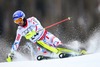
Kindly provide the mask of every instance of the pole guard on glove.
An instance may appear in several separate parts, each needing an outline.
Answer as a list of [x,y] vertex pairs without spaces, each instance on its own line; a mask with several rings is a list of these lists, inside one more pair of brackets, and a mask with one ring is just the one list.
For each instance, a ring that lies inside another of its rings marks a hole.
[[13,56],[14,58],[14,53],[9,53],[6,59],[7,62],[12,62]]

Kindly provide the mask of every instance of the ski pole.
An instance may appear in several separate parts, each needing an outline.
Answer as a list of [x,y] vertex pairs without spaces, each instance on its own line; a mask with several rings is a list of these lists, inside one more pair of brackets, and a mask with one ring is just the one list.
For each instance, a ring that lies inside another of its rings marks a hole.
[[65,19],[55,23],[50,25],[44,28],[46,29],[50,28],[63,22],[71,20],[71,18],[69,17]]
[[36,32],[42,31],[42,30],[50,28],[63,22],[71,20],[71,18],[69,17],[65,19],[55,23],[45,27],[45,28],[42,29]]

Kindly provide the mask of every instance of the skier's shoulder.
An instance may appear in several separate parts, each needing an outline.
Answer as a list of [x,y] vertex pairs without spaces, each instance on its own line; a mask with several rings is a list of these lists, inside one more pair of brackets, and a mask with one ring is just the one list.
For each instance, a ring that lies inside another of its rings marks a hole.
[[18,27],[16,31],[16,34],[18,34],[22,35],[22,31],[23,33],[22,28],[23,27],[19,26]]
[[37,18],[33,16],[26,19],[29,21],[31,21],[36,19]]
[[32,22],[34,24],[38,24],[36,23],[40,24],[40,23],[37,19],[37,18],[33,16],[28,18],[27,19],[28,23]]
[[18,25],[17,32],[19,32],[23,29],[21,28],[23,27],[19,26]]

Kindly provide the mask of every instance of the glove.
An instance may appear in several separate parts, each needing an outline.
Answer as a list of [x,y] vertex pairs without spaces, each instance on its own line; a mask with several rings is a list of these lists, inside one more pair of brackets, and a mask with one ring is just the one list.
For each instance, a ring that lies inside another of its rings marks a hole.
[[87,53],[87,51],[85,50],[81,50],[80,54],[82,55],[86,55]]
[[7,62],[11,62],[14,56],[14,53],[9,53],[6,59]]

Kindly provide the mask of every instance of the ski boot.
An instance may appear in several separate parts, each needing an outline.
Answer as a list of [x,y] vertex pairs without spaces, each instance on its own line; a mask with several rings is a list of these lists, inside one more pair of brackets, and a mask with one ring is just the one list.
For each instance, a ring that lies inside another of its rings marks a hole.
[[50,57],[41,55],[37,56],[37,59],[38,61],[46,59],[50,59]]
[[59,56],[59,58],[66,58],[71,56],[71,54],[65,53],[60,53]]

